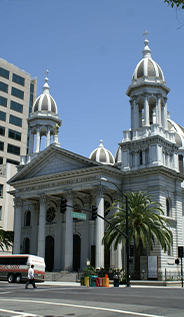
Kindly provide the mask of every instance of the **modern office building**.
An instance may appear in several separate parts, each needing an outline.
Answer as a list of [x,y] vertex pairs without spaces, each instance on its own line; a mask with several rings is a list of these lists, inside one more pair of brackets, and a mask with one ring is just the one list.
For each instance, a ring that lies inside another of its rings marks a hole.
[[[86,212],[86,217],[82,209],[91,210],[93,205],[97,206],[99,215],[104,216],[106,207],[110,205],[117,196],[117,187],[121,188],[124,193],[131,191],[146,191],[153,196],[154,201],[160,202],[166,218],[170,221],[173,238],[173,244],[170,252],[161,250],[160,245],[156,244],[152,251],[147,249],[141,251],[141,270],[145,271],[147,276],[153,273],[148,272],[148,259],[156,259],[156,269],[164,274],[165,270],[180,271],[176,263],[178,245],[183,245],[183,191],[182,184],[184,179],[183,168],[184,140],[184,129],[171,120],[167,111],[167,96],[170,90],[166,84],[161,67],[152,59],[146,32],[145,46],[143,50],[143,57],[134,70],[131,83],[127,91],[130,102],[130,129],[124,132],[124,139],[119,143],[115,158],[110,151],[105,149],[101,141],[99,146],[91,154],[89,158],[84,157],[77,154],[61,148],[57,138],[57,130],[61,124],[58,117],[56,103],[49,93],[48,78],[46,77],[43,92],[34,103],[31,115],[28,121],[30,128],[30,135],[32,141],[36,135],[36,148],[31,141],[28,154],[22,158],[17,174],[12,177],[9,184],[15,188],[14,192],[15,202],[14,253],[30,253],[45,257],[47,271],[74,270],[82,269],[86,264],[86,259],[90,259],[92,266],[99,267],[109,266],[119,268],[125,268],[126,254],[120,243],[116,251],[112,248],[109,253],[105,251],[102,241],[104,233],[104,222],[100,217],[93,221],[91,212]],[[60,212],[61,197],[66,197],[68,204],[65,215]],[[46,135],[47,142],[45,150],[40,151],[40,139],[42,135]],[[50,141],[50,135],[54,135],[52,145]],[[81,217],[76,216],[73,211],[80,213]],[[132,269],[134,260],[132,255],[131,260]]]
[[32,106],[36,98],[37,84],[37,79],[31,79],[31,75],[26,72],[0,58],[0,186],[1,190],[0,201],[0,226],[7,230],[13,230],[13,200],[7,192],[9,185],[6,185],[6,181],[14,174],[16,173],[16,167],[20,162],[20,155],[26,155],[28,148],[28,127],[27,120],[32,109]]

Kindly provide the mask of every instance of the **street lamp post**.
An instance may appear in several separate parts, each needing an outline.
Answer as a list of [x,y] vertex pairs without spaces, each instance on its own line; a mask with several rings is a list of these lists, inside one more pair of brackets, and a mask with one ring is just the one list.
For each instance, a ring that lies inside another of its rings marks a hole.
[[127,195],[124,194],[117,184],[105,178],[101,178],[101,181],[103,181],[111,183],[116,187],[121,194],[121,195],[125,197],[126,205],[126,236],[125,234],[126,238],[126,246],[127,262],[127,287],[130,287],[130,283],[129,270],[129,236],[128,219],[128,199]]

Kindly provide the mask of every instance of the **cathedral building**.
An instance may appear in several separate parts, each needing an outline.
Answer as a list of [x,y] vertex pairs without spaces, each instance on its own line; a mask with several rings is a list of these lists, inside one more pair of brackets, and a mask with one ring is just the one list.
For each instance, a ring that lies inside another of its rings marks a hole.
[[[167,109],[167,96],[170,90],[166,84],[161,67],[152,59],[146,32],[142,60],[137,64],[132,77],[132,82],[128,88],[127,93],[130,103],[131,128],[124,132],[124,138],[118,145],[115,157],[106,149],[101,140],[99,146],[92,152],[89,158],[84,157],[60,147],[58,140],[58,131],[62,123],[58,116],[58,112],[56,102],[50,94],[47,71],[42,93],[35,101],[28,121],[29,129],[29,153],[21,158],[17,174],[10,179],[9,184],[14,187],[13,193],[15,208],[14,231],[14,253],[30,253],[45,257],[47,271],[72,270],[76,271],[85,267],[87,258],[94,267],[105,267],[126,268],[126,255],[125,248],[120,243],[116,251],[112,248],[108,253],[101,242],[104,235],[104,221],[98,217],[92,221],[92,213],[83,210],[85,209],[91,211],[93,205],[97,206],[99,215],[106,216],[105,211],[117,197],[119,188],[125,193],[131,191],[146,191],[153,196],[153,200],[161,202],[165,217],[170,221],[173,237],[173,245],[170,252],[164,252],[157,244],[152,251],[142,249],[141,260],[141,269],[147,270],[148,256],[156,256],[158,261],[158,270],[163,271],[167,270],[178,271],[176,263],[178,245],[183,245],[183,217],[182,213],[183,199],[183,192],[182,183],[184,179],[183,168],[184,129],[170,119]],[[61,196],[67,199],[67,208],[64,214],[60,212]],[[46,143],[44,151],[40,151],[40,143],[44,135]],[[75,216],[74,212],[81,214],[81,219]],[[130,264],[133,268],[133,256]]]

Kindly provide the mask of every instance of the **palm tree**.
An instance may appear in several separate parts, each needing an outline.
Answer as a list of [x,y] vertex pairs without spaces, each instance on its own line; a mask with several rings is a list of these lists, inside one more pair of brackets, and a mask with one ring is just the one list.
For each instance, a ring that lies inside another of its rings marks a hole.
[[14,235],[13,231],[6,231],[1,228],[3,227],[0,227],[0,247],[2,250],[3,252],[5,247],[7,250],[11,247],[13,246],[13,239]]
[[[161,215],[165,214],[161,208],[163,206],[159,203],[151,200],[152,196],[142,192],[137,192],[135,193],[131,192],[126,194],[128,198],[128,211],[129,233],[129,242],[134,241],[134,269],[138,274],[137,278],[140,278],[140,248],[142,243],[143,248],[149,248],[151,251],[156,242],[159,242],[162,249],[169,251],[172,244],[172,233],[169,229],[170,225],[169,221]],[[113,203],[108,209],[117,211],[109,217],[110,222],[120,230],[126,234],[126,215],[125,198],[121,197],[116,200]],[[109,249],[114,241],[114,249],[117,249],[118,244],[121,242],[125,243],[125,238],[121,234],[108,224],[106,228],[103,240]]]

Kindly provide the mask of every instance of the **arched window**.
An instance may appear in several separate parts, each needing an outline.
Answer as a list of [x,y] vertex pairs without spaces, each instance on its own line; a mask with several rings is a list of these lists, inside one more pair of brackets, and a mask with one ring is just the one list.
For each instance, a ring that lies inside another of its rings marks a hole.
[[25,254],[29,254],[30,252],[30,242],[29,238],[25,238],[24,241],[24,252]]
[[27,210],[25,213],[25,226],[30,226],[31,224],[31,214],[30,210]]
[[167,197],[166,200],[166,214],[169,218],[171,216],[170,213],[170,201]]

